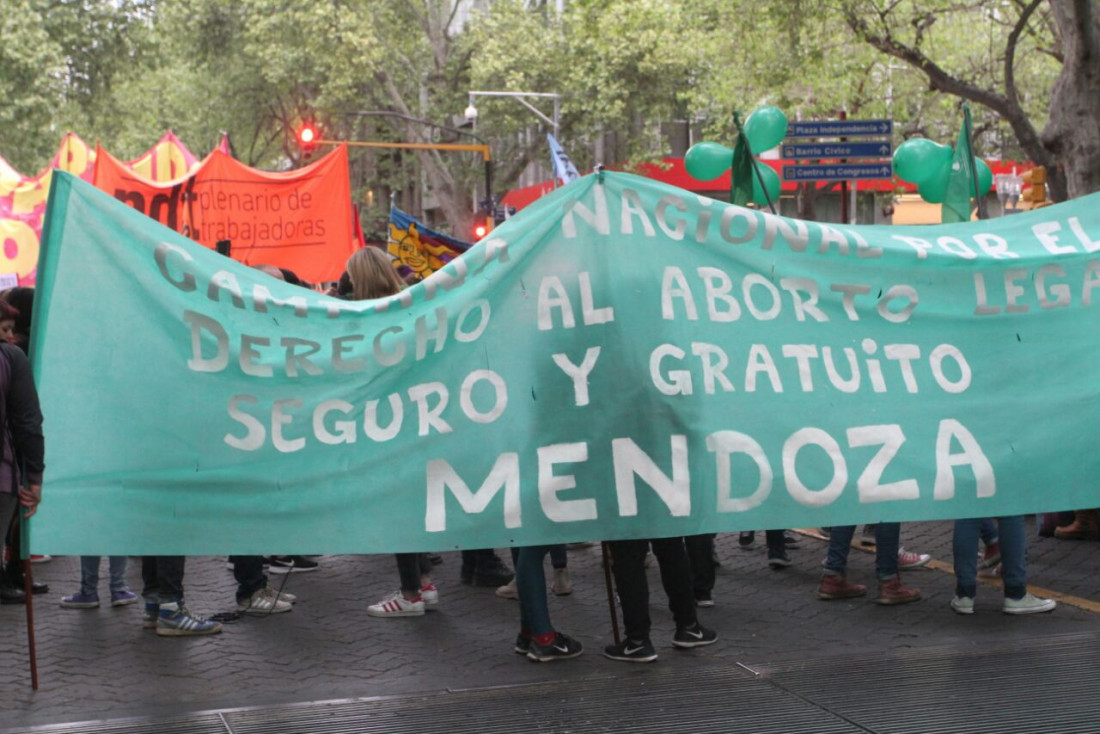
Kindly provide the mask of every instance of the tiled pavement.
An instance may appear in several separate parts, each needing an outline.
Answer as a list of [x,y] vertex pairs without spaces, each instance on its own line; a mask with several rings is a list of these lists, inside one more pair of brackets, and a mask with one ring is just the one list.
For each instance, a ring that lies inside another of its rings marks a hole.
[[[139,606],[81,611],[61,610],[57,600],[77,589],[78,559],[62,558],[35,567],[36,578],[51,584],[51,594],[36,597],[35,614],[40,690],[30,690],[24,608],[0,606],[0,667],[7,681],[0,702],[0,730],[56,723],[326,700],[442,691],[550,681],[577,681],[646,675],[647,666],[627,666],[604,659],[598,652],[612,637],[599,546],[569,553],[575,593],[567,597],[550,597],[554,624],[585,642],[586,654],[574,661],[551,665],[531,664],[510,651],[517,626],[517,603],[496,598],[491,590],[460,585],[458,553],[448,553],[436,572],[443,599],[437,609],[420,618],[382,620],[366,617],[363,608],[396,586],[397,574],[392,556],[325,556],[318,572],[290,575],[286,588],[302,599],[292,613],[235,622],[217,637],[181,639],[161,638],[141,629]],[[953,578],[943,570],[927,569],[905,573],[905,580],[924,589],[924,600],[900,607],[882,608],[867,599],[821,603],[814,595],[825,543],[806,536],[792,554],[794,566],[778,573],[767,568],[760,533],[755,550],[741,551],[735,534],[719,536],[720,572],[714,609],[699,610],[702,619],[722,634],[718,645],[685,653],[670,646],[672,625],[654,568],[650,572],[654,634],[662,670],[731,662],[754,666],[793,660],[942,646],[979,650],[1001,643],[1044,639],[1100,630],[1100,543],[1039,538],[1029,530],[1030,584],[1083,600],[1081,607],[1064,603],[1053,614],[1019,618],[1000,614],[998,590],[983,587],[973,617],[958,617],[946,607],[953,593]],[[223,558],[189,558],[185,583],[189,606],[206,614],[232,609],[234,584]],[[902,543],[950,566],[950,523],[906,524]],[[849,576],[860,582],[873,582],[873,555],[853,551]],[[128,575],[135,591],[140,584],[138,563],[133,562]]]

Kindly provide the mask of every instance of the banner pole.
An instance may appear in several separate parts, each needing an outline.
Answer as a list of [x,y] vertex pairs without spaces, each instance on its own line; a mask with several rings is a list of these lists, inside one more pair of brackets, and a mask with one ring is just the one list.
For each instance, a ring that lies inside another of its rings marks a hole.
[[611,572],[611,566],[612,558],[606,541],[601,541],[601,546],[606,587],[608,598],[610,618],[612,623],[614,643],[616,645],[620,644],[620,635]]
[[29,546],[30,523],[24,514],[24,510],[21,506],[20,511],[21,534],[20,553],[22,559],[24,574],[24,585],[30,671],[32,690],[37,691],[39,687],[38,680],[33,608],[33,586],[32,565],[29,554],[25,551]]

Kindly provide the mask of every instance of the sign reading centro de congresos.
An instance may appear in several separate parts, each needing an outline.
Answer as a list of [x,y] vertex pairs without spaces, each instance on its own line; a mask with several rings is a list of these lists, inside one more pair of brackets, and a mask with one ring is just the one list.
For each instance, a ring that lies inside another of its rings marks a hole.
[[280,282],[185,239],[69,175],[57,174],[48,216],[32,352],[46,419],[47,468],[43,503],[33,527],[33,551],[66,554],[366,553],[678,535],[732,530],[991,516],[1098,506],[1100,332],[1094,298],[1100,295],[1100,195],[997,220],[922,227],[838,226],[792,220],[715,201],[627,174],[589,175],[546,196],[423,282],[393,297],[367,302],[342,301]]

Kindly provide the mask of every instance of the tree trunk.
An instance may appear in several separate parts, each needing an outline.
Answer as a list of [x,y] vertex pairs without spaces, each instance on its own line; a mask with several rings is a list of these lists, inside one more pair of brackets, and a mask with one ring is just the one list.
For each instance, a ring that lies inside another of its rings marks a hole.
[[1057,170],[1048,172],[1052,198],[1056,200],[1079,197],[1100,190],[1100,12],[1095,0],[1049,0],[1063,40],[1064,67],[1052,91],[1050,118],[1041,135],[1043,144],[1060,163]]

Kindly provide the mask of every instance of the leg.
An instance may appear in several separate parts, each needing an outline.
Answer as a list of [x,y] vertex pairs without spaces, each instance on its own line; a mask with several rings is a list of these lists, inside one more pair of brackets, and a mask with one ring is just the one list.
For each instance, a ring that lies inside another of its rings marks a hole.
[[846,566],[852,540],[857,526],[833,526],[830,530],[825,569],[825,574],[842,576],[846,575]]
[[238,585],[236,593],[237,602],[242,602],[249,599],[259,590],[266,588],[269,579],[263,572],[263,556],[232,556],[228,558],[233,564],[233,573]]
[[1002,569],[1005,597],[1009,599],[1021,599],[1027,592],[1026,533],[1025,519],[1022,515],[998,518],[1002,557]]
[[898,572],[898,554],[900,543],[900,523],[893,522],[889,523],[878,523],[875,527],[876,555],[875,564],[877,577],[880,581],[896,577]]
[[81,556],[80,560],[81,576],[81,594],[87,597],[98,594],[99,570],[101,556]]
[[419,596],[421,588],[419,554],[415,553],[402,553],[395,554],[400,580],[400,589],[403,596],[408,600],[412,600]]
[[143,586],[141,595],[147,605],[151,605],[155,606],[159,604],[159,587],[157,571],[157,557],[153,556],[142,556],[142,572]]
[[783,569],[791,564],[790,558],[787,554],[787,543],[786,530],[782,529],[774,529],[765,531],[766,538],[768,561],[769,566],[775,569]]
[[644,562],[649,544],[646,540],[609,541],[609,548],[613,561],[612,568],[622,610],[625,636],[629,640],[648,641],[651,623],[648,608],[649,592]]
[[652,539],[651,544],[658,563],[663,587],[668,598],[669,608],[673,615],[678,628],[693,627],[697,624],[696,609],[692,587],[692,569],[682,537]]
[[154,558],[155,562],[158,602],[162,605],[170,603],[183,603],[183,582],[185,563],[185,556],[159,556]]
[[546,583],[543,562],[549,546],[529,546],[518,548],[516,556],[516,579],[520,605],[520,617],[521,635],[532,637],[549,634],[554,631],[551,622],[548,609],[546,593]]
[[683,541],[690,567],[690,574],[694,598],[703,601],[710,599],[715,583],[715,569],[713,559],[715,534],[703,534],[683,537]]
[[567,567],[568,563],[566,549],[564,544],[556,544],[548,547],[552,566],[555,569],[563,569]]
[[955,597],[972,599],[976,596],[977,578],[977,557],[980,520],[976,519],[961,519],[955,521],[953,535],[953,558],[956,581]]
[[128,568],[128,558],[125,556],[109,556],[109,585],[112,592],[128,591],[128,587],[125,576]]

